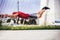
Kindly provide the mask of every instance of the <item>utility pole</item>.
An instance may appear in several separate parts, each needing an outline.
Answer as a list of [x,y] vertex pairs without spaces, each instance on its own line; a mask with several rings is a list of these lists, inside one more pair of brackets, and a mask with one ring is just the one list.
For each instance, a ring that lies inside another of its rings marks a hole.
[[19,11],[19,0],[17,2],[17,11]]
[[[17,0],[17,11],[19,11],[19,0]],[[19,23],[19,18],[17,16],[17,24],[19,24],[18,21]]]

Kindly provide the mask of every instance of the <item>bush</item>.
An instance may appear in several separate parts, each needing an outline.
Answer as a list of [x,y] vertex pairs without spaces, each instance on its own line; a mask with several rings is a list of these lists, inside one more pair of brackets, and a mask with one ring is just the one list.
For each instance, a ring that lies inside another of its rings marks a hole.
[[7,22],[8,23],[12,20],[10,19],[8,19]]
[[0,20],[0,26],[2,26],[2,20]]

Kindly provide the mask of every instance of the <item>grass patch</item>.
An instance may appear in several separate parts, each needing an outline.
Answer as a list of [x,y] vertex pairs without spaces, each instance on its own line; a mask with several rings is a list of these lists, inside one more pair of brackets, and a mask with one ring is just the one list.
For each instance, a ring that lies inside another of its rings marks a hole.
[[60,26],[37,26],[31,25],[33,26],[27,25],[24,25],[20,26],[15,26],[17,27],[11,26],[0,26],[0,30],[48,30],[52,29],[52,30],[56,29],[60,29]]

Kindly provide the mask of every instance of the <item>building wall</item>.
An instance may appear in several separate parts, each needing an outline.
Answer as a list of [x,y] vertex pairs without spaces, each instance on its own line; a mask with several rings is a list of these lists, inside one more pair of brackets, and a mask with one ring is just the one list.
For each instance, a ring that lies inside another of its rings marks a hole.
[[[46,12],[45,11],[41,18],[39,18],[37,22],[38,22],[38,25],[45,25],[45,16]],[[44,7],[45,7],[47,3],[46,4],[47,0],[41,0],[40,6],[40,10]]]
[[[50,9],[47,13],[47,23],[46,21],[47,25],[54,25],[52,24],[60,25],[59,23],[60,21],[60,0],[49,0],[49,4],[47,5],[51,8]],[[57,24],[55,23],[58,22]]]
[[47,25],[51,25],[54,24],[55,20],[55,4],[54,0],[49,0],[48,5],[49,8],[50,6],[50,10],[47,11],[47,20],[46,21]]
[[60,0],[55,0],[55,21],[60,21]]

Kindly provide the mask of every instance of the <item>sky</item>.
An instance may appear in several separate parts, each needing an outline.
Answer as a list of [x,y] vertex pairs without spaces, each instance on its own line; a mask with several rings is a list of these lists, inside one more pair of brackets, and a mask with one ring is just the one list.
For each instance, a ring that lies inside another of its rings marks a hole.
[[[29,14],[36,13],[39,11],[40,7],[40,0],[19,0],[19,11],[21,11]],[[18,2],[17,4],[18,0],[0,0],[0,15],[1,13],[4,14],[11,14],[13,12],[18,11]]]

